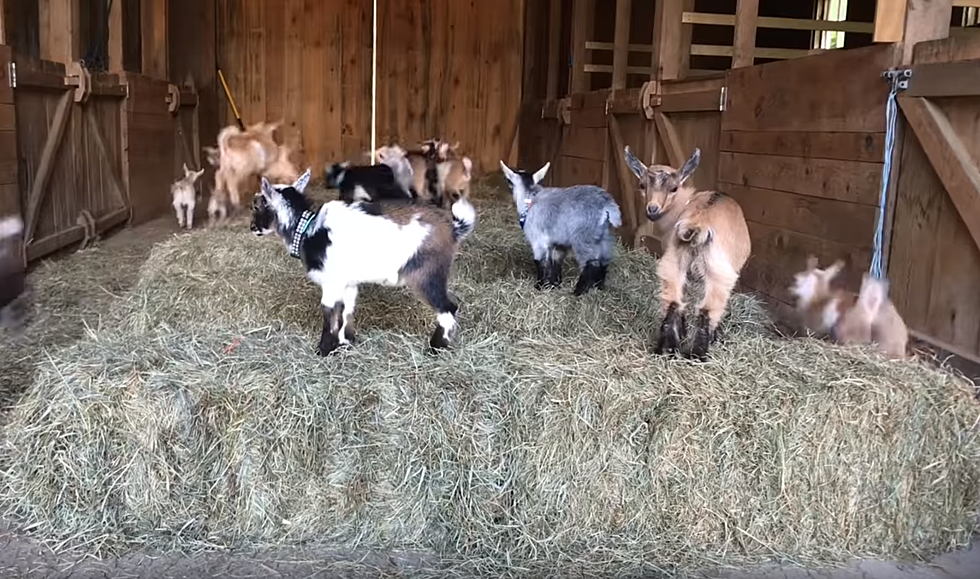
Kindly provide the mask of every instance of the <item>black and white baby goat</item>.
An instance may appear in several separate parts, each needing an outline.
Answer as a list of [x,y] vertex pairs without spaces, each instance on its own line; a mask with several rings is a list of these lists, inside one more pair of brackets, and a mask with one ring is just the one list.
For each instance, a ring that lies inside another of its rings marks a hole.
[[399,200],[409,202],[417,198],[414,189],[406,190],[400,183],[392,167],[386,164],[368,165],[353,165],[348,162],[329,164],[325,170],[325,181],[328,188],[338,189],[340,193],[339,197],[342,202],[349,203],[360,201],[366,201]]
[[425,205],[330,201],[315,210],[303,192],[310,178],[309,168],[293,185],[273,185],[263,178],[260,192],[254,197],[251,230],[259,236],[277,232],[292,256],[302,260],[309,278],[322,288],[323,329],[318,349],[319,355],[327,355],[341,345],[354,342],[353,316],[359,285],[365,283],[392,286],[409,286],[437,312],[437,325],[429,343],[433,349],[447,348],[455,336],[457,304],[448,295],[448,280],[461,241],[473,231],[476,221],[476,209],[465,199],[458,200],[449,211]]

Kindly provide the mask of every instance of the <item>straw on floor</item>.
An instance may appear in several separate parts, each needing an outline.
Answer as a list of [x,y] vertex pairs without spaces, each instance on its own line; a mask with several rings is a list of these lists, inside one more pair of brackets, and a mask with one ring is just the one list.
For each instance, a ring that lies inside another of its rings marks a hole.
[[154,248],[131,292],[115,301],[102,323],[70,347],[48,352],[6,429],[0,504],[42,538],[103,553],[141,544],[187,549],[312,543],[342,550],[360,548],[429,554],[479,570],[515,575],[528,571],[622,573],[755,565],[778,560],[826,566],[861,557],[912,559],[928,557],[966,543],[976,527],[980,493],[980,408],[963,382],[918,362],[887,362],[866,348],[837,348],[813,339],[786,340],[773,335],[758,301],[736,295],[709,364],[667,359],[649,353],[658,326],[656,260],[647,254],[619,249],[605,291],[574,299],[572,266],[561,291],[542,293],[532,289],[533,264],[510,205],[487,191],[478,202],[480,221],[457,262],[451,289],[461,303],[457,349],[434,357],[424,352],[434,315],[404,289],[364,287],[356,314],[357,346],[322,360],[312,352],[320,331],[319,295],[278,241],[254,238],[245,225],[184,235]]

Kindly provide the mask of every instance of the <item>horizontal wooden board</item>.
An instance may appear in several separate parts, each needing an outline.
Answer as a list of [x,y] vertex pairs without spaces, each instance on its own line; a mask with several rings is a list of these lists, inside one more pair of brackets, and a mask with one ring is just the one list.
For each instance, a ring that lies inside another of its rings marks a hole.
[[885,133],[829,132],[767,131],[723,131],[721,138],[721,151],[825,159],[848,160],[870,162],[884,162],[884,153]]
[[851,50],[834,50],[822,54],[732,70],[728,74],[728,106],[724,116],[723,130],[780,131],[882,132],[886,129],[884,110],[889,85],[880,78],[881,72],[892,67],[899,61],[902,46],[882,44]]
[[882,164],[848,161],[783,157],[738,153],[722,152],[720,156],[719,181],[757,188],[775,190],[857,203],[876,207],[879,199]]
[[770,190],[757,189],[729,183],[719,183],[719,189],[729,194],[740,204],[747,220],[828,240],[866,248],[871,248],[878,210],[873,207],[834,200]]
[[574,109],[570,109],[570,124],[575,127],[596,128],[605,128],[607,124],[605,104],[603,106]]
[[604,165],[602,161],[563,156],[559,156],[554,169],[554,180],[548,185],[557,186],[569,186],[583,184],[601,185],[602,181]]
[[847,265],[837,281],[840,285],[853,291],[859,288],[862,275],[869,268],[871,255],[869,250],[793,232],[748,220],[752,249],[752,254],[742,274],[743,282],[752,288],[790,304],[794,300],[788,290],[792,283],[794,274],[805,269],[806,260],[811,255],[817,256],[822,267],[842,258]]
[[975,29],[964,29],[962,35],[951,35],[949,38],[918,43],[914,48],[914,63],[918,64],[980,59],[980,35],[976,34]]

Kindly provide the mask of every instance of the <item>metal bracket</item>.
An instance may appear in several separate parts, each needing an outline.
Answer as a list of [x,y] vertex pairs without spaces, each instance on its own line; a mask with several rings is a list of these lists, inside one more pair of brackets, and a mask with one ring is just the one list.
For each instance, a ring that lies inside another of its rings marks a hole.
[[8,63],[8,80],[11,88],[16,88],[17,86],[16,63],[12,61]]
[[723,112],[727,110],[727,86],[722,86],[720,90],[719,105],[719,110]]
[[901,90],[906,90],[909,86],[909,80],[912,76],[912,69],[890,69],[885,71],[881,75],[881,77]]

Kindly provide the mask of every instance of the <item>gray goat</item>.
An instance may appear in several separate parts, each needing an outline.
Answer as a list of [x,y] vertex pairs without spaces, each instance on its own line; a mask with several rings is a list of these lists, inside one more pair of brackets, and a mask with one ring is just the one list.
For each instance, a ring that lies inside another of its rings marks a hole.
[[537,268],[536,289],[560,286],[562,279],[562,266],[568,250],[572,248],[580,268],[580,275],[573,294],[579,297],[594,288],[603,289],[608,267],[611,261],[615,238],[609,227],[621,227],[622,221],[620,209],[609,193],[599,187],[591,185],[578,185],[561,188],[539,186],[550,167],[550,162],[533,174],[521,170],[513,171],[501,160],[500,165],[510,185],[519,216],[519,222],[532,249]]

